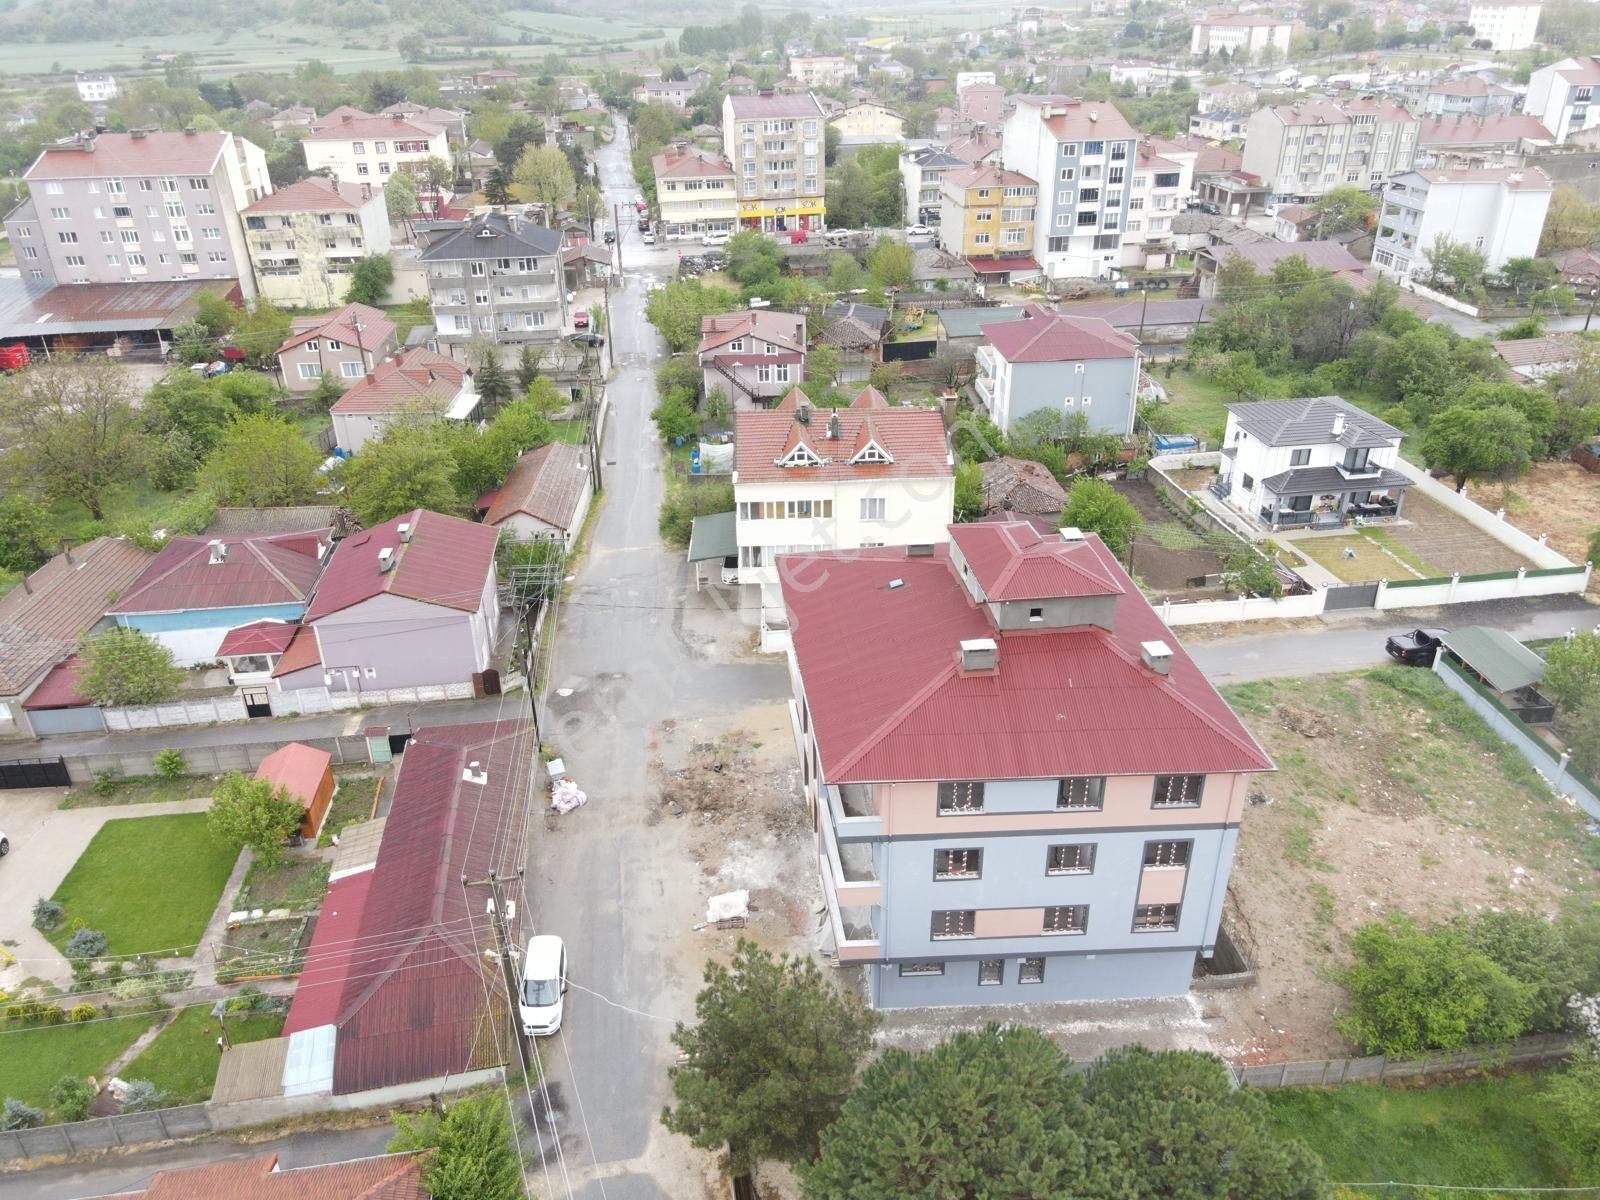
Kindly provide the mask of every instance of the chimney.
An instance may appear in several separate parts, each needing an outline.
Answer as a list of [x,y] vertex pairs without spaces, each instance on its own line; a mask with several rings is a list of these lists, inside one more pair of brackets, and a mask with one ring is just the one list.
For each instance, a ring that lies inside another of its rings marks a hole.
[[226,543],[217,539],[213,539],[208,542],[209,550],[209,564],[214,565],[225,563],[227,559],[228,547]]
[[1342,436],[1345,428],[1345,414],[1341,411],[1334,414],[1331,432],[1331,436],[1338,438]]
[[341,115],[341,122],[346,123],[351,122],[353,118],[351,114],[347,113]]
[[68,564],[73,564],[74,560],[72,556],[71,545],[65,538],[60,543],[62,552]]
[[906,557],[932,557],[934,552],[934,546],[929,543],[917,543],[915,544],[909,544],[906,548]]
[[380,574],[388,573],[393,568],[394,562],[394,550],[390,547],[383,547],[378,554],[378,565]]
[[795,418],[797,423],[804,426],[809,426],[811,419],[811,409],[808,403],[802,402],[797,405]]
[[412,539],[412,525],[408,522],[401,522],[398,527],[398,534],[400,542],[404,544],[409,543]]
[[998,644],[991,638],[964,639],[960,643],[960,663],[962,671],[991,671],[997,669],[998,661]]
[[837,413],[832,413],[829,418],[827,428],[827,437],[831,440],[839,440],[841,436],[841,424]]
[[1172,655],[1172,650],[1164,641],[1154,640],[1140,643],[1141,661],[1154,673],[1165,676],[1169,674]]

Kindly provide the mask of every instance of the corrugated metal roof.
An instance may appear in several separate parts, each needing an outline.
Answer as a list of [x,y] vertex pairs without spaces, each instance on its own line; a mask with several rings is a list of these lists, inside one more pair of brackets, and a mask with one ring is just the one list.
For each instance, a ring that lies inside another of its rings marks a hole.
[[1449,650],[1499,692],[1510,692],[1536,683],[1542,678],[1546,665],[1545,660],[1502,629],[1490,627],[1468,626],[1445,634],[1442,640]]
[[371,870],[352,873],[336,880],[329,886],[316,920],[304,970],[297,982],[289,1012],[282,1032],[284,1036],[335,1023],[340,1013],[340,1003],[346,981],[361,957],[353,952],[374,876]]
[[22,709],[29,710],[82,707],[91,705],[93,701],[78,690],[78,679],[83,663],[77,655],[71,655],[51,669],[40,683],[22,703]]
[[981,330],[995,350],[1010,362],[1060,362],[1100,359],[1126,359],[1136,357],[1138,344],[1134,338],[1118,331],[1105,321],[1095,318],[1065,316],[1043,305],[1028,304],[1018,320],[982,325]]
[[230,134],[216,131],[178,132],[149,131],[141,134],[125,133],[97,133],[85,143],[89,148],[47,146],[23,177],[31,181],[60,179],[152,176],[177,173],[205,176],[211,173]]
[[397,327],[382,310],[366,305],[352,303],[320,316],[293,319],[291,336],[278,348],[280,354],[313,338],[328,337],[346,344],[374,352],[396,334]]
[[425,262],[471,260],[505,257],[552,256],[560,250],[561,238],[560,232],[519,219],[514,221],[503,213],[489,213],[466,221],[460,228],[437,239],[422,250],[418,258]]
[[143,1190],[117,1194],[146,1200],[427,1200],[428,1192],[422,1181],[422,1156],[409,1153],[386,1155],[342,1162],[279,1170],[275,1152],[249,1158],[228,1160],[199,1166],[157,1171]]
[[331,753],[297,742],[284,745],[266,756],[255,771],[255,778],[269,780],[275,789],[283,788],[305,808],[312,804],[325,778],[331,772]]
[[362,196],[355,185],[343,185],[337,180],[322,176],[310,176],[271,193],[243,210],[245,216],[275,213],[357,211],[372,198]]
[[124,333],[171,329],[193,319],[199,294],[208,291],[224,296],[237,287],[236,279],[172,282],[53,285],[11,277],[0,277],[0,337],[40,337],[79,333]]
[[405,412],[441,415],[465,388],[466,374],[461,364],[423,347],[406,349],[396,358],[382,362],[340,396],[331,407],[332,414],[361,415],[384,415]]
[[[108,611],[115,614],[174,612],[305,602],[322,568],[331,529],[288,533],[247,535],[224,539],[209,539],[204,536],[182,536],[169,539],[151,564]],[[213,540],[223,544],[225,560],[213,563]]]
[[[493,564],[498,530],[481,524],[419,509],[347,538],[337,544],[306,614],[307,623],[385,593],[470,612],[477,610]],[[379,569],[379,551],[386,548],[394,550],[394,565],[387,573]],[[410,525],[410,541],[400,540],[399,525]]]
[[729,512],[704,515],[693,518],[687,561],[692,563],[704,561],[721,561],[737,555],[736,513]]
[[288,647],[272,672],[272,678],[278,678],[309,667],[320,665],[320,648],[314,632],[309,625],[298,625]]
[[1021,319],[1024,309],[1020,306],[998,306],[945,309],[938,310],[938,316],[947,338],[976,337],[982,335],[982,326]]
[[591,479],[585,452],[578,447],[561,441],[555,441],[528,452],[520,457],[499,489],[484,518],[485,525],[496,526],[514,514],[525,514],[563,531],[571,531],[582,496]]
[[1061,534],[1042,536],[1032,526],[1021,524],[954,525],[950,529],[951,536],[987,598],[997,601],[1049,598],[1119,595],[1123,589],[1117,578],[1104,570],[1095,548],[1086,540],[1067,541]]
[[233,628],[224,637],[216,653],[217,658],[222,658],[247,655],[282,654],[288,647],[299,627],[295,622],[264,619]]
[[[1099,570],[1123,589],[1114,602],[1114,632],[1089,625],[1063,630],[997,631],[982,608],[972,603],[954,569],[948,547],[936,547],[932,557],[912,557],[896,548],[781,557],[779,573],[793,633],[794,651],[815,726],[825,776],[832,782],[1042,778],[1129,774],[1261,771],[1273,766],[1094,534],[1088,537]],[[959,669],[959,642],[994,637],[999,643],[998,671],[963,676]],[[1141,664],[1140,642],[1162,640],[1173,648],[1169,675],[1158,675]]]

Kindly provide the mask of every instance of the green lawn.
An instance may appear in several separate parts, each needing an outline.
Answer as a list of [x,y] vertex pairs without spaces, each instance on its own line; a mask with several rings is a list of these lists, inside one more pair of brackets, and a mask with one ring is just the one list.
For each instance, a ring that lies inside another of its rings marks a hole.
[[341,775],[336,777],[337,789],[319,837],[318,846],[330,845],[332,837],[348,825],[363,822],[370,818],[379,781],[376,777],[349,777]]
[[[209,1101],[216,1078],[220,1056],[215,1042],[219,1034],[218,1021],[208,1005],[185,1008],[120,1074],[126,1080],[150,1080],[161,1093],[167,1106]],[[248,1016],[228,1016],[226,1020],[229,1036],[235,1045],[273,1038],[281,1033],[285,1017],[281,1013]]]
[[[1448,571],[1432,566],[1395,540],[1385,530],[1365,528],[1353,533],[1329,537],[1301,538],[1292,542],[1296,550],[1347,582],[1365,582],[1380,579],[1438,578],[1449,575]],[[1347,549],[1354,552],[1353,558],[1344,556]]]
[[145,1013],[136,1016],[78,1024],[20,1028],[10,1025],[0,1032],[0,1097],[14,1097],[37,1107],[47,1107],[49,1089],[63,1076],[83,1077],[98,1074],[154,1022],[159,1014]]
[[194,947],[215,908],[238,855],[238,849],[212,840],[205,812],[112,820],[102,826],[56,891],[54,899],[64,907],[67,920],[50,938],[62,946],[70,936],[73,917],[106,934],[113,954],[134,954]]
[[558,440],[575,445],[585,444],[588,424],[585,419],[575,419],[561,420],[553,422]]
[[1167,392],[1170,401],[1157,407],[1149,420],[1152,428],[1160,433],[1187,433],[1202,438],[1212,450],[1220,445],[1227,415],[1225,405],[1237,399],[1231,392],[1183,367],[1168,376],[1164,370],[1154,370],[1150,372]]
[[[114,530],[130,525],[144,525],[153,529],[175,524],[193,497],[190,489],[168,492],[157,490],[142,478],[110,488],[103,497],[104,525]],[[98,527],[86,508],[78,502],[64,499],[45,507],[51,538],[64,539],[76,544],[106,530]]]
[[1356,1084],[1330,1089],[1292,1088],[1265,1092],[1275,1122],[1282,1133],[1302,1138],[1321,1156],[1335,1182],[1423,1182],[1461,1186],[1551,1186],[1564,1183],[1554,1149],[1539,1129],[1538,1075],[1515,1074],[1448,1086],[1406,1089]]

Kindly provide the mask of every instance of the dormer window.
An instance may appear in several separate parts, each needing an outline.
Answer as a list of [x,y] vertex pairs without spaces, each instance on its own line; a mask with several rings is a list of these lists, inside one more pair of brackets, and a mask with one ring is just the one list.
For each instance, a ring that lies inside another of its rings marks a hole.
[[782,467],[820,466],[822,461],[811,448],[802,442],[798,444],[784,456],[776,461],[775,465]]
[[851,461],[851,465],[868,464],[888,464],[894,461],[892,456],[875,441],[871,441],[854,455]]

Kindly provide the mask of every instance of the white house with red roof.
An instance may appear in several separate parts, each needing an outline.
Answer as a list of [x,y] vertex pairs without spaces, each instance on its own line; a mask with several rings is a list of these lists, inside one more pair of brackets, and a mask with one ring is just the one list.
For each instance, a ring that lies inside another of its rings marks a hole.
[[470,371],[450,358],[417,346],[378,364],[340,396],[330,409],[338,448],[351,453],[359,452],[366,443],[380,438],[396,422],[442,419],[469,420],[478,413],[482,400],[475,391]]
[[[425,510],[416,510],[343,539],[335,549],[304,617],[314,636],[323,685],[338,693],[470,682],[493,665],[500,620],[495,553],[498,529]],[[303,678],[313,673],[302,648],[292,667]]]
[[1100,318],[1065,315],[1041,304],[1027,304],[1017,319],[981,326],[985,343],[976,349],[973,389],[993,422],[1005,432],[1027,414],[1041,410],[1084,416],[1093,432],[1131,436],[1139,374],[1139,342]]
[[398,114],[374,116],[354,110],[335,110],[313,127],[302,142],[307,168],[309,172],[327,171],[342,184],[368,184],[379,190],[392,174],[403,171],[418,175],[424,172],[429,158],[438,158],[448,164],[452,159],[445,127],[416,118],[409,119]]
[[698,361],[703,373],[703,390],[707,395],[719,389],[739,411],[768,407],[804,380],[804,366],[807,341],[805,316],[766,308],[702,317]]
[[792,714],[834,949],[840,960],[864,966],[871,1004],[883,1008],[1174,996],[1187,992],[1198,959],[1212,955],[1251,777],[1274,765],[1164,625],[1097,536],[1070,530],[1045,535],[1023,521],[951,526],[948,544],[782,558],[782,592],[791,629]]
[[786,552],[941,543],[953,518],[954,464],[941,413],[937,409],[889,405],[881,393],[868,386],[844,409],[818,409],[796,388],[773,410],[741,412],[735,415],[735,532],[741,584],[762,586],[764,605],[775,610],[780,606],[776,558]]
[[722,156],[695,148],[684,141],[670,144],[652,160],[662,232],[668,238],[693,236],[707,232],[732,232],[737,229],[738,217],[737,189],[733,167]]
[[243,219],[250,261],[261,294],[282,307],[315,308],[341,303],[349,290],[354,265],[365,256],[387,254],[391,245],[390,223],[380,187],[342,182],[322,176],[311,176],[267,195],[244,210]]
[[314,391],[325,374],[333,377],[346,389],[398,351],[396,326],[382,310],[361,304],[350,304],[325,314],[291,318],[291,334],[278,349],[279,367],[286,390],[299,393]]

